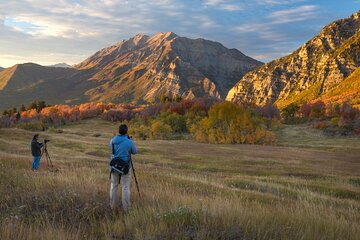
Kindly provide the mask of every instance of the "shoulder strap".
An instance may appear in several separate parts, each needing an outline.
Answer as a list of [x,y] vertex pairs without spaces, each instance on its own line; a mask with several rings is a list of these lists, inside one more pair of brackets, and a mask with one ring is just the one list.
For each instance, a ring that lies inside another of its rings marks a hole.
[[112,154],[115,155],[115,148],[113,147],[115,147],[113,142],[112,144]]

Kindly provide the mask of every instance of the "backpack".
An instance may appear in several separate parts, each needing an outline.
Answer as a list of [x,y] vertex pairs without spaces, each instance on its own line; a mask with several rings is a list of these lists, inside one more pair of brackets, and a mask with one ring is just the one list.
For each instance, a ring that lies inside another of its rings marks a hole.
[[[117,173],[120,175],[125,175],[129,173],[130,165],[130,161],[126,161],[122,159],[119,157],[114,157],[110,162],[110,167],[111,169],[110,173]],[[115,154],[114,143],[113,145],[112,143],[112,152],[114,156]]]

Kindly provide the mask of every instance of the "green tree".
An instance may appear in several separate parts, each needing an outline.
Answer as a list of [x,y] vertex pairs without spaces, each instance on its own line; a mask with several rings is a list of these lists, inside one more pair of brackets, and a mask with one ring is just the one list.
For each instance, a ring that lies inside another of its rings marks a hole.
[[37,105],[37,109],[36,107],[38,113],[41,112],[42,109],[46,107],[46,105],[45,101],[38,101]]
[[297,104],[293,103],[282,109],[281,114],[281,116],[284,122],[287,123],[294,123],[296,118],[296,115],[300,108]]
[[28,106],[27,110],[37,109],[37,103],[38,102],[34,101]]
[[17,121],[19,121],[21,117],[21,115],[18,111],[15,116]]
[[20,112],[22,112],[26,111],[26,108],[24,104],[22,104],[20,108]]
[[160,102],[163,103],[170,102],[170,99],[166,93],[162,93],[164,94],[161,94],[160,98]]
[[161,121],[157,120],[153,122],[151,126],[151,134],[154,139],[170,139],[172,135],[172,130],[170,126],[171,125],[165,124]]
[[160,117],[166,124],[168,124],[175,133],[180,133],[187,132],[186,121],[186,120],[185,116],[177,114],[178,113],[173,113],[165,112],[167,113],[162,113]]
[[263,118],[250,109],[239,106],[229,102],[222,102],[224,103],[216,104],[209,110],[208,117],[203,118],[199,123],[192,126],[190,131],[195,140],[202,142],[219,143],[271,143],[275,141],[275,136],[270,131],[266,129]]

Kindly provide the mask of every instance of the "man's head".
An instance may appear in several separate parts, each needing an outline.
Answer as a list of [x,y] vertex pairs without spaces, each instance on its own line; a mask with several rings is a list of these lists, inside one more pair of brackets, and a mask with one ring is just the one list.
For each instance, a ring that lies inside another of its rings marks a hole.
[[119,127],[119,134],[122,135],[126,135],[128,131],[128,128],[126,124],[121,124]]
[[39,134],[35,134],[33,137],[33,140],[38,140]]

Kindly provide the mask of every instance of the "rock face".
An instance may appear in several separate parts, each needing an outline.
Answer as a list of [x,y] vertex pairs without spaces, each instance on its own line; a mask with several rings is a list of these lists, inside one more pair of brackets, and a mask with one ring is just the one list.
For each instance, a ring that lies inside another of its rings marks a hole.
[[205,97],[212,97],[224,99],[230,88],[234,86],[238,79],[251,70],[263,64],[245,55],[235,49],[228,49],[219,43],[201,39],[194,40],[178,36],[171,32],[157,34],[152,37],[140,34],[130,39],[99,51],[84,61],[71,68],[64,68],[64,66],[47,67],[34,64],[19,64],[0,72],[0,108],[11,107],[28,103],[34,100],[44,100],[52,104],[62,103],[75,104],[92,101],[101,101],[119,103],[144,103],[158,101],[162,93],[171,96],[180,96],[184,98]]
[[90,80],[97,82],[98,86],[85,92],[91,101],[101,101],[106,100],[114,102],[153,102],[158,100],[161,94],[167,94],[171,96],[180,96],[184,98],[203,97],[207,96],[225,99],[228,92],[241,76],[262,64],[234,49],[228,49],[219,43],[201,39],[194,40],[178,36],[171,32],[157,34],[152,37],[140,34],[126,41],[121,42],[115,45],[101,50],[74,67],[80,71],[85,71],[91,75]]
[[320,34],[313,38],[290,55],[263,65],[263,66],[245,75],[229,92],[226,98],[227,100],[237,102],[251,102],[262,106],[268,102],[275,103],[280,107],[285,106],[293,102],[298,102],[307,101],[315,99],[329,91],[335,86],[351,74],[356,68],[360,66],[360,11],[348,18],[336,21],[323,28]]

